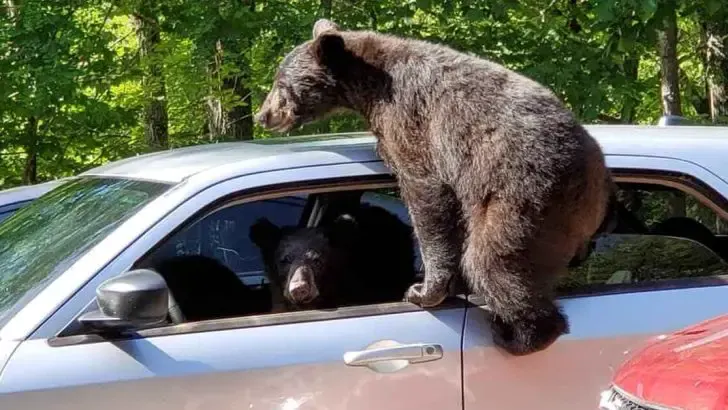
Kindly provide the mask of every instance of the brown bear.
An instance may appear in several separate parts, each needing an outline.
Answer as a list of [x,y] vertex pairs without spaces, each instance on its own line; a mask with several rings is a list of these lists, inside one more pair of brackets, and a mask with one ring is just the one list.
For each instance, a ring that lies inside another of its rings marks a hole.
[[447,296],[450,280],[460,272],[473,293],[482,295],[493,314],[493,341],[512,354],[521,355],[543,350],[568,330],[568,321],[553,301],[554,282],[608,219],[615,188],[600,147],[550,89],[501,65],[437,44],[369,31],[343,31],[331,20],[321,19],[314,24],[313,39],[297,46],[281,61],[272,88],[255,117],[257,122],[269,130],[285,132],[343,108],[361,114],[377,139],[377,152],[398,178],[401,194],[408,207],[424,265],[425,279],[409,288],[403,298],[424,307],[436,306]]

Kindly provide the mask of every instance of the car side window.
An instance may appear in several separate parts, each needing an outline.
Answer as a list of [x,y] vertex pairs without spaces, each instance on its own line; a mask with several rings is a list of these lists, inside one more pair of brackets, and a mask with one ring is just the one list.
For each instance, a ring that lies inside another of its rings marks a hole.
[[[253,314],[278,313],[294,310],[307,310],[316,306],[289,306],[280,287],[287,284],[278,277],[270,277],[263,259],[265,243],[255,233],[256,222],[264,218],[269,220],[273,241],[280,241],[277,230],[284,227],[304,227],[309,223],[317,224],[336,216],[356,203],[364,203],[384,208],[407,226],[411,226],[407,209],[395,190],[390,192],[373,189],[363,189],[288,196],[280,198],[264,199],[237,204],[233,201],[208,212],[203,218],[188,222],[136,263],[131,269],[152,268],[163,274],[173,296],[186,318],[202,316],[185,312],[201,312],[200,304],[217,305],[204,312],[205,319],[216,319],[232,315],[217,316],[217,311],[233,312],[232,316],[245,316]],[[417,270],[421,265],[418,245],[413,245],[414,263],[404,254],[400,259],[394,253],[397,245],[386,248],[380,258],[357,259],[356,266],[366,266],[372,260],[388,260],[386,269],[361,268],[373,274],[390,278],[402,272],[402,277],[395,280],[396,284],[388,287],[374,286],[368,282],[361,288],[351,289],[351,282],[341,289],[348,296],[334,295],[321,296],[319,303],[333,303],[322,308],[366,305],[401,301],[406,290],[418,277]],[[234,273],[241,282],[254,292],[229,290],[238,286],[230,282],[230,276],[211,264],[211,260]],[[308,238],[293,244],[301,255],[319,251],[320,242],[305,242]],[[386,235],[380,242],[387,242],[393,237],[401,242],[404,235],[416,242],[413,236],[388,226]],[[246,307],[233,307],[219,300],[226,296],[232,299],[246,299],[239,304]],[[349,233],[332,241],[346,243]],[[335,230],[336,233],[351,232],[352,227],[345,225],[343,231]],[[286,263],[281,261],[291,256],[275,258],[275,264]],[[252,299],[260,302],[260,306],[250,307]],[[330,286],[320,278],[322,289]],[[217,287],[226,287],[225,292],[213,290]],[[336,257],[327,263],[340,263]],[[349,268],[344,268],[345,274],[351,273]],[[370,222],[359,226],[371,227]],[[325,248],[323,254],[332,250]]]
[[258,286],[266,282],[263,262],[258,249],[249,238],[249,230],[258,218],[266,218],[278,225],[298,225],[308,198],[305,194],[285,197],[268,199],[237,204],[222,208],[187,226],[173,235],[144,260],[144,265],[150,265],[176,256],[189,255],[199,255],[215,259],[234,272],[248,286]]
[[569,270],[569,274],[559,282],[559,290],[566,293],[575,292],[595,286],[607,288],[613,285],[623,285],[654,282],[676,279],[685,279],[728,275],[728,263],[702,244],[690,239],[666,236],[630,234],[611,234],[603,236],[596,240],[593,252],[582,264]]
[[620,286],[639,283],[659,282],[669,280],[719,276],[728,274],[728,243],[724,234],[725,220],[694,197],[679,190],[655,184],[621,184],[618,196],[623,206],[620,222],[621,230],[602,236],[594,241],[590,256],[578,265],[570,268],[569,273],[559,282],[559,290],[566,293],[577,292],[581,289]]
[[678,189],[652,184],[627,184],[620,187],[619,198],[627,209],[649,229],[657,226],[664,221],[673,218],[689,218],[702,225],[715,235],[728,235],[728,221],[693,196]]
[[[364,192],[361,197],[361,203],[369,204],[382,207],[398,216],[399,219],[411,227],[412,225],[406,205],[399,195],[398,189],[394,188],[385,188],[387,189],[369,190]],[[415,245],[414,249],[415,253],[415,266],[418,271],[422,271],[422,263],[420,250],[414,237]]]

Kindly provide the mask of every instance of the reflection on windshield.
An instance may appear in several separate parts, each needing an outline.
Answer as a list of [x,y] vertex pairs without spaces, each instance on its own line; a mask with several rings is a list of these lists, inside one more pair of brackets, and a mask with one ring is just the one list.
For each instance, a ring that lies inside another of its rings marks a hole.
[[153,182],[113,179],[83,178],[66,183],[44,195],[0,224],[0,327],[28,300],[40,291],[46,282],[61,273],[73,263],[87,250],[97,243],[114,228],[129,217],[139,208],[165,191],[169,185]]

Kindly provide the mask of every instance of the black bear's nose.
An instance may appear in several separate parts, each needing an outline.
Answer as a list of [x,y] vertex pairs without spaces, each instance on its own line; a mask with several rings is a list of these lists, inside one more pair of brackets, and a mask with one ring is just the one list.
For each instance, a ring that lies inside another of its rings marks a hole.
[[318,290],[315,282],[315,278],[312,269],[307,266],[298,266],[293,272],[290,277],[288,284],[288,293],[293,302],[298,303],[306,303],[310,302],[318,296]]
[[304,286],[299,286],[293,289],[291,289],[291,296],[296,300],[303,302],[305,302],[307,298],[309,295],[309,290],[307,286],[303,285]]

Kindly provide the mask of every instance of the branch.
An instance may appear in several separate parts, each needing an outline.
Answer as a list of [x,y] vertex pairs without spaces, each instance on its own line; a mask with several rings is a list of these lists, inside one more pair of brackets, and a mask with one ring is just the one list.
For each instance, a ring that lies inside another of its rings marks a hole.
[[615,117],[605,114],[601,113],[603,114],[598,114],[597,118],[598,120],[608,124],[621,124],[622,120],[619,118]]

